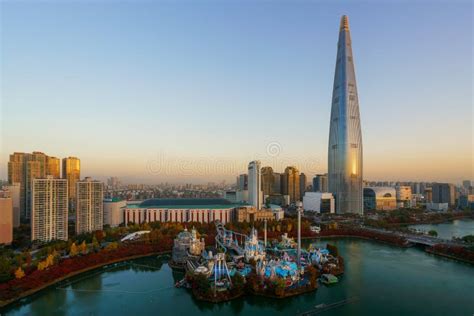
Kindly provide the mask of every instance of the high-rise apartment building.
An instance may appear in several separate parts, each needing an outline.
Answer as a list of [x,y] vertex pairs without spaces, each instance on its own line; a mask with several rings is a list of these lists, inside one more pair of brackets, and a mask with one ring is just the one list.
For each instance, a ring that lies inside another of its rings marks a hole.
[[317,174],[313,179],[313,191],[316,192],[328,192],[328,183],[327,174]]
[[274,177],[273,169],[271,167],[267,166],[268,167],[264,167],[261,169],[262,185],[263,196],[268,196],[272,194],[273,193]]
[[47,178],[35,179],[32,182],[32,198],[31,221],[31,240],[46,242],[57,239],[60,240],[68,240],[68,185],[66,179],[56,179],[49,175]]
[[4,187],[8,193],[9,197],[12,199],[13,217],[13,227],[15,228],[20,226],[20,188],[20,183],[13,183],[13,184],[5,186]]
[[103,229],[103,183],[99,181],[95,181],[88,177],[85,178],[85,179],[76,183],[76,234],[91,232]]
[[290,200],[291,203],[294,203],[300,200],[301,196],[300,195],[300,176],[299,171],[296,167],[292,166],[290,166],[285,169],[285,171],[287,186],[288,193]]
[[66,158],[63,158],[62,163],[62,178],[67,180],[68,188],[69,206],[71,210],[75,210],[76,188],[76,184],[80,179],[80,160],[75,157],[70,157]]
[[51,176],[54,178],[60,178],[60,159],[55,157],[46,156],[46,167],[45,176]]
[[238,190],[243,191],[248,190],[248,175],[246,174],[240,174],[238,180]]
[[450,207],[455,205],[455,188],[453,184],[447,183],[433,183],[432,188],[432,203],[448,203]]
[[363,157],[361,128],[357,90],[351,39],[348,18],[344,15],[341,19],[339,35],[332,101],[328,153],[328,180],[329,192],[334,194],[336,201],[336,213],[363,213],[363,189],[362,185],[363,177],[362,163]]
[[253,205],[257,210],[261,210],[263,202],[261,178],[261,165],[260,161],[251,161],[248,166],[248,182],[249,200],[249,204]]
[[307,178],[305,174],[303,173],[301,173],[300,176],[300,199],[298,200],[302,201],[303,199],[303,197],[306,191],[307,183]]
[[12,199],[9,195],[9,191],[0,191],[0,244],[7,245],[11,244],[13,237],[13,203]]
[[471,186],[471,181],[469,180],[463,180],[462,183],[463,188],[469,190]]
[[279,173],[275,173],[274,171],[273,176],[273,181],[272,194],[278,194],[276,195],[282,194],[282,189],[281,184],[282,186],[281,179],[281,174]]
[[18,182],[20,186],[20,214],[23,219],[28,220],[30,219],[31,209],[31,188],[32,180],[38,178],[45,178],[47,169],[46,164],[48,156],[40,152],[24,153],[14,152],[10,157],[8,164],[8,179],[10,186]]

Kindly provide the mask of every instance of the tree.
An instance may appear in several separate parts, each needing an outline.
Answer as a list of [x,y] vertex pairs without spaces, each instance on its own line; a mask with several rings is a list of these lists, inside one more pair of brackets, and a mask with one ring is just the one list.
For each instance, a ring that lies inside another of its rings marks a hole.
[[93,236],[92,243],[92,247],[94,251],[98,251],[100,248],[100,246],[98,241],[96,237],[97,236]]
[[428,233],[430,236],[437,237],[438,235],[437,231],[435,230],[430,230]]
[[24,277],[25,275],[25,273],[21,267],[21,265],[15,272],[15,277],[16,279],[20,279]]
[[0,282],[4,282],[10,280],[11,278],[11,266],[9,261],[7,257],[3,255],[1,255],[0,258]]
[[46,259],[45,261],[46,263],[46,267],[50,267],[50,266],[54,265],[54,256],[53,254],[49,254]]
[[104,238],[106,237],[106,233],[102,230],[98,230],[94,232],[93,241],[94,239],[95,238],[97,242],[101,243]]
[[85,240],[81,243],[80,248],[80,250],[83,255],[87,254],[87,245],[85,241]]
[[78,249],[75,243],[76,242],[72,243],[71,247],[70,248],[69,256],[72,257],[77,256],[78,254]]
[[112,242],[108,244],[105,249],[108,251],[114,250],[118,248],[118,243],[116,242]]
[[463,237],[462,236],[462,240],[467,243],[474,243],[474,235],[467,235]]

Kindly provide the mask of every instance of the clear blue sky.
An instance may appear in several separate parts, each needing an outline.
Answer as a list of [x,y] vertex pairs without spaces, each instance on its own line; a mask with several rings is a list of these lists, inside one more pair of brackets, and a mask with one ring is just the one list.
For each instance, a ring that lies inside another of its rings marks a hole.
[[[135,182],[232,180],[237,173],[244,172],[248,161],[257,158],[281,171],[285,165],[294,163],[309,174],[326,171],[330,107],[340,15],[349,15],[359,93],[364,149],[364,179],[459,181],[473,176],[472,41],[472,5],[470,1],[258,1],[140,1],[136,2],[92,1],[59,2],[2,1],[1,6],[1,135],[0,178],[6,178],[7,155],[15,151],[40,151],[59,157],[74,155],[82,159],[82,174],[100,178],[116,175]],[[268,155],[267,148],[276,142],[279,155]]]

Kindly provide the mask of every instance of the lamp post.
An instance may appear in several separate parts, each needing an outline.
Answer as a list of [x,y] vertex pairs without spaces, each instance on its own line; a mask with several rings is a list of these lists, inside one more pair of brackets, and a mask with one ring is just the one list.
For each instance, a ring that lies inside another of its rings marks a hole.
[[267,219],[265,219],[264,222],[264,246],[266,249],[267,245]]
[[297,255],[297,261],[299,268],[301,265],[301,215],[303,210],[302,203],[300,201],[296,203],[297,208],[298,224],[298,228]]

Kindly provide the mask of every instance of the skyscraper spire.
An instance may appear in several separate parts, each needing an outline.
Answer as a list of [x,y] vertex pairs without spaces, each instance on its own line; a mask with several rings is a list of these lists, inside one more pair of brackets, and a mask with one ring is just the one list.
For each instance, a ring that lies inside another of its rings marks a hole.
[[362,139],[357,90],[348,18],[344,15],[341,19],[333,91],[328,152],[328,183],[329,191],[335,195],[337,213],[363,213],[363,190],[362,185],[363,175],[362,171],[363,162]]
[[348,17],[345,15],[344,14],[341,18],[340,27],[340,31],[349,31],[349,24]]

